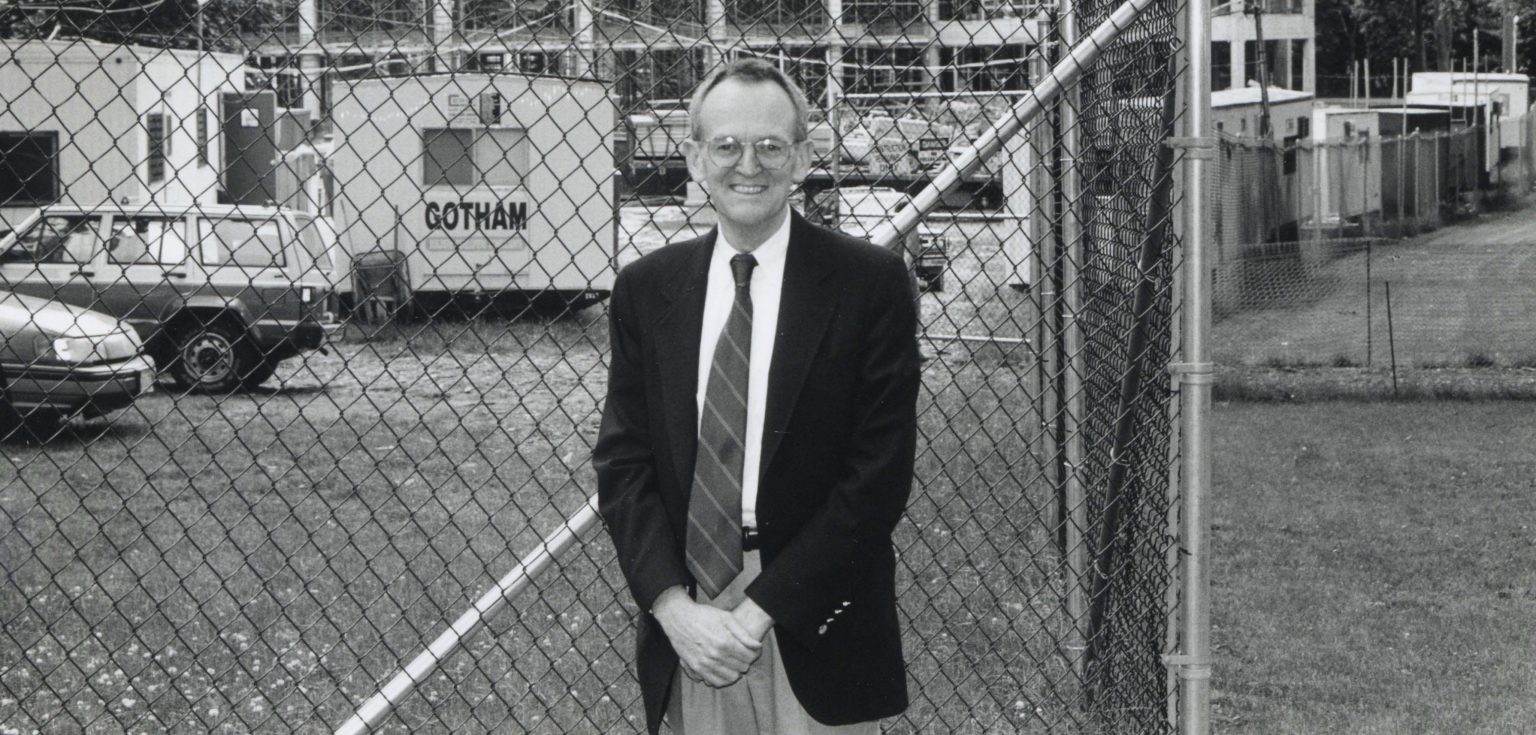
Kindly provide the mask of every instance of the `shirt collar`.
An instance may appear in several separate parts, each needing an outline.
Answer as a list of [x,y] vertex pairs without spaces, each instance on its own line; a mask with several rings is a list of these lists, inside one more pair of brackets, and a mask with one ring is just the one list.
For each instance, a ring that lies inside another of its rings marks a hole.
[[[792,217],[788,208],[786,207],[782,222],[772,235],[751,253],[757,261],[757,268],[781,268],[787,256]],[[713,255],[715,261],[727,261],[738,252],[727,241],[723,230],[717,229],[717,240]]]

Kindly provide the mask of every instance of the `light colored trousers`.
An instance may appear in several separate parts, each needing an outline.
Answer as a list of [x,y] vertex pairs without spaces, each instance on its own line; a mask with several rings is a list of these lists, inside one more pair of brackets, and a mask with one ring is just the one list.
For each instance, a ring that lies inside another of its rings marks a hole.
[[[830,726],[818,722],[803,709],[795,696],[785,673],[774,633],[770,630],[760,655],[743,677],[727,687],[717,689],[688,678],[679,667],[666,719],[676,735],[876,735],[879,731],[879,722],[868,722],[842,726]],[[727,589],[708,603],[718,608],[731,610],[743,600],[745,589],[762,570],[759,551],[744,552],[743,570]]]

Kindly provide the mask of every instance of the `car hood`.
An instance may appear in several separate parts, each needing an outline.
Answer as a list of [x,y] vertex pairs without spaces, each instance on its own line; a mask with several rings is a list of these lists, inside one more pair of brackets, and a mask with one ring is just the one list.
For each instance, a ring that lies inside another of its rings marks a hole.
[[0,335],[32,334],[54,338],[64,337],[104,336],[120,331],[123,325],[115,318],[102,313],[56,301],[0,290]]

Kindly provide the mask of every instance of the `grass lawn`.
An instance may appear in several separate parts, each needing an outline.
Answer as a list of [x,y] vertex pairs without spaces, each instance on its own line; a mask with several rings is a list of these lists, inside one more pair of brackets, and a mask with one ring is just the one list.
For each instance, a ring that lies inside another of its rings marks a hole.
[[1213,557],[1214,731],[1225,733],[1524,733],[1536,731],[1536,517],[1536,424],[1530,402],[1425,401],[1421,402],[1229,403],[1216,405]]

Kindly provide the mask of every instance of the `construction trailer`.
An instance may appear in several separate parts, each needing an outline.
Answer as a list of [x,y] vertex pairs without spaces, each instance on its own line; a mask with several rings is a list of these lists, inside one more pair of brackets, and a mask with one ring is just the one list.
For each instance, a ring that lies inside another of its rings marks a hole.
[[1312,212],[1311,223],[1313,227],[1338,230],[1350,226],[1367,227],[1380,219],[1382,208],[1382,167],[1380,114],[1378,110],[1354,107],[1316,107],[1312,112],[1313,173],[1312,206],[1302,208]]
[[1498,170],[1501,160],[1512,158],[1511,151],[1517,152],[1524,142],[1520,127],[1521,119],[1530,109],[1530,77],[1524,74],[1512,73],[1436,72],[1417,72],[1412,75],[1410,90],[1405,97],[1408,106],[1448,110],[1453,120],[1465,125],[1481,125],[1483,130],[1479,151],[1482,172],[1480,186],[1489,186],[1489,176]]
[[1213,131],[1239,137],[1259,137],[1261,128],[1261,118],[1267,107],[1270,119],[1270,136],[1274,141],[1288,145],[1310,138],[1311,112],[1315,102],[1313,93],[1272,87],[1262,91],[1256,86],[1215,91],[1211,93]]
[[7,106],[0,110],[0,230],[8,230],[39,206],[58,203],[91,207],[109,200],[119,204],[161,204],[216,203],[221,189],[220,166],[225,157],[219,127],[221,95],[244,93],[244,61],[239,55],[97,43],[83,40],[11,40],[0,40],[0,89],[6,90]]
[[[612,136],[616,112],[606,86],[591,80],[506,73],[445,73],[335,82],[331,115],[334,147],[327,159],[336,189],[330,209],[356,273],[351,299],[359,304],[380,298],[414,305],[418,313],[432,314],[447,305],[503,300],[552,300],[579,308],[607,297],[613,283],[616,230]],[[393,279],[378,279],[369,276],[382,263],[393,269]]]

